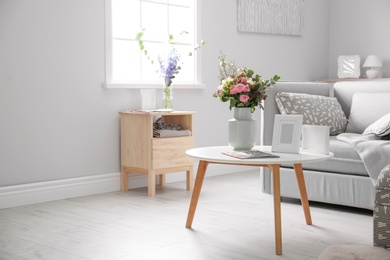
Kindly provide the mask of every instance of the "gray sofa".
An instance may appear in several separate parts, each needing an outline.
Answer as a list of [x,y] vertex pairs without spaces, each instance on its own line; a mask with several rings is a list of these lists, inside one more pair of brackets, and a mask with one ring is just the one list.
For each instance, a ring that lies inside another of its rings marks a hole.
[[[322,163],[303,164],[304,173],[309,200],[327,203],[343,205],[373,210],[374,206],[375,190],[373,182],[369,176],[365,166],[356,150],[349,144],[339,140],[334,136],[330,136],[330,150],[335,156],[331,159]],[[265,108],[262,114],[261,145],[272,145],[273,126],[275,114],[279,114],[279,110],[275,101],[275,95],[279,92],[304,93],[329,97],[336,97],[349,121],[346,130],[361,134],[363,128],[368,126],[379,118],[378,113],[370,114],[370,107],[361,107],[358,109],[354,103],[355,116],[357,111],[366,110],[368,116],[364,116],[363,120],[356,125],[352,125],[350,114],[353,97],[354,93],[390,93],[390,81],[382,80],[377,80],[373,81],[354,81],[333,83],[307,82],[283,82],[275,84],[270,90],[267,98],[264,104]],[[281,170],[281,196],[289,198],[300,198],[294,172],[292,165],[282,165]],[[266,193],[272,194],[272,177],[269,169],[261,169],[261,179],[262,191]],[[387,111],[383,111],[383,114],[390,113],[390,106],[386,103],[384,106]]]

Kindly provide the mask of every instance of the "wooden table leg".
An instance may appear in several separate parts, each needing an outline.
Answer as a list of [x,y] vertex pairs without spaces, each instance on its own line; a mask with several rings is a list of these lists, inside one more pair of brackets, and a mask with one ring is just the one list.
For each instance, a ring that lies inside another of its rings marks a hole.
[[148,195],[151,196],[155,196],[156,190],[156,175],[154,170],[149,170],[148,175]]
[[274,207],[274,211],[275,233],[275,239],[276,255],[281,255],[282,253],[282,235],[281,214],[281,210],[280,189],[280,165],[268,165],[268,169],[272,170],[273,181],[273,185]]
[[191,228],[196,209],[197,205],[204,179],[208,164],[210,164],[206,161],[200,160],[199,163],[198,167],[197,174],[193,191],[189,209],[187,219],[186,226],[184,227],[188,228]]
[[127,192],[128,190],[128,173],[126,172],[126,168],[123,166],[121,166],[121,174],[120,178],[121,186],[121,191],[123,192]]
[[294,164],[294,168],[296,175],[297,183],[299,188],[302,206],[303,208],[306,221],[307,225],[312,225],[312,222],[310,210],[307,193],[305,183],[302,166],[302,164],[298,163],[300,164]]

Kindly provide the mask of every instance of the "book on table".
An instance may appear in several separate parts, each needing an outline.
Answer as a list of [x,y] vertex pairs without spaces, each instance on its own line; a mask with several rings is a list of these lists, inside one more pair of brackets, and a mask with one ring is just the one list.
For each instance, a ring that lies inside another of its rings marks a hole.
[[252,159],[271,158],[279,158],[279,156],[277,155],[272,154],[257,150],[248,150],[244,151],[223,151],[222,154],[233,157],[241,159]]

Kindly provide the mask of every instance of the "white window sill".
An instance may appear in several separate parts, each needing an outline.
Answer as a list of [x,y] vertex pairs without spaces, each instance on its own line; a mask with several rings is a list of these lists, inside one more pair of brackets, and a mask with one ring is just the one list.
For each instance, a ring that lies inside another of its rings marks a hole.
[[[116,82],[113,82],[109,83],[105,83],[103,84],[103,88],[110,89],[162,89],[163,85],[164,84],[159,84],[153,83],[149,84],[141,83],[126,83]],[[205,84],[197,83],[174,83],[172,85],[174,89],[205,89],[206,85]]]

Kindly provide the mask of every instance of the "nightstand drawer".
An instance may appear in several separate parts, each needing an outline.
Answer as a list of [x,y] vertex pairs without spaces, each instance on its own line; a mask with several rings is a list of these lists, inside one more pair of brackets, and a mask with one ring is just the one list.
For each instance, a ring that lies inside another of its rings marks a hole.
[[153,157],[152,161],[153,163],[152,168],[157,169],[168,168],[180,166],[191,165],[193,164],[193,159],[185,155],[185,151],[194,147],[194,140],[193,136],[189,136],[185,137],[159,138],[154,138],[152,141],[152,151]]

